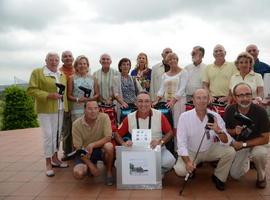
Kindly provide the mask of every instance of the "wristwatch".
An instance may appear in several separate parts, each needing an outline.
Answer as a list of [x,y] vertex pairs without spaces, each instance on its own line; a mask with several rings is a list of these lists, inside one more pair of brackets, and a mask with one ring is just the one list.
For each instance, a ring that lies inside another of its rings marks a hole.
[[160,145],[162,146],[164,144],[164,140],[160,140]]
[[244,148],[247,147],[247,143],[245,142],[243,143],[242,144],[243,149]]

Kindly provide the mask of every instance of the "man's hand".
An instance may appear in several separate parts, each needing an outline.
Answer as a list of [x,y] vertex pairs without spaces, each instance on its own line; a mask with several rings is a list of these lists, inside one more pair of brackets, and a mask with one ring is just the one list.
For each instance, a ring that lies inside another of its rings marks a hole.
[[233,146],[236,151],[237,151],[243,148],[242,144],[243,146],[243,143],[242,142],[236,141],[234,142],[233,142],[232,146]]
[[242,130],[246,127],[237,125],[235,128],[235,135],[240,135],[242,131]]
[[196,168],[195,164],[190,160],[190,162],[189,160],[186,164],[186,170],[189,172],[187,173],[192,173]]
[[221,129],[218,125],[216,117],[214,117],[214,123],[207,123],[207,126],[211,129],[215,131],[217,133],[218,133],[222,130]]
[[89,158],[92,154],[94,147],[93,143],[90,143],[86,148],[86,149],[88,152],[87,156],[89,156]]
[[150,147],[153,149],[155,149],[156,146],[160,144],[160,140],[156,139],[153,139],[150,143]]
[[127,141],[121,144],[123,145],[121,146],[130,147],[133,145],[133,142],[130,140]]

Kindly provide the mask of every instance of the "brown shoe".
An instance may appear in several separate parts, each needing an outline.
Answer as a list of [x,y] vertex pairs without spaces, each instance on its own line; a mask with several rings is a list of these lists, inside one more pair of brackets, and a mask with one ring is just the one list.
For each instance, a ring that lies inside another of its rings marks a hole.
[[264,189],[267,185],[266,177],[261,181],[257,180],[256,183],[256,187],[262,189]]

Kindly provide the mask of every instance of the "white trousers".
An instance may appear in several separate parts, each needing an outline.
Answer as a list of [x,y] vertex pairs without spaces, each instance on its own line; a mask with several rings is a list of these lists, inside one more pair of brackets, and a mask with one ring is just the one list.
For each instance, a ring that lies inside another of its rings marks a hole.
[[[58,137],[58,141],[60,145],[60,136],[62,128],[63,118],[63,111],[62,109],[59,113],[59,115],[58,117],[58,113],[48,114],[41,113],[37,115],[42,129],[43,135],[43,142],[44,154],[46,158],[50,158],[52,157],[54,153],[58,151],[56,143],[57,143],[57,130],[59,130]],[[58,124],[58,129],[57,127]]]
[[162,146],[161,151],[161,161],[162,173],[164,173],[172,169],[175,164],[176,160],[175,158],[169,150],[164,146]]

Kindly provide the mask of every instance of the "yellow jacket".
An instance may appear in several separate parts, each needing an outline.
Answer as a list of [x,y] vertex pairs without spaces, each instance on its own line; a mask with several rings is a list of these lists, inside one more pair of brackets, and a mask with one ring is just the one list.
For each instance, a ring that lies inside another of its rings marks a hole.
[[[30,78],[29,85],[27,89],[27,94],[34,97],[35,98],[36,110],[37,113],[57,113],[58,109],[58,102],[57,100],[49,99],[47,97],[49,93],[53,93],[57,92],[57,88],[55,84],[56,82],[55,77],[49,76],[45,76],[43,72],[44,68],[45,67],[41,68],[38,68],[34,70],[33,71]],[[65,87],[65,90],[63,98],[64,100],[64,109],[67,113],[68,109],[67,92],[67,87]],[[60,77],[60,81],[63,85],[67,86],[67,83],[65,75],[61,74]]]

